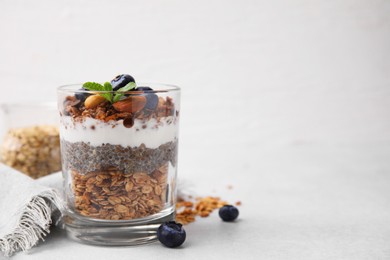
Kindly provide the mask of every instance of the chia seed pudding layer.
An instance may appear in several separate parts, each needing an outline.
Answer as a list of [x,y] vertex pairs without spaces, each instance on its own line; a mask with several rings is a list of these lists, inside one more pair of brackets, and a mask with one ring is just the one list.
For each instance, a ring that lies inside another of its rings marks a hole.
[[118,145],[104,144],[100,146],[92,146],[87,143],[81,142],[72,143],[61,139],[61,151],[63,158],[67,158],[63,162],[65,169],[75,170],[81,175],[93,172],[101,172],[111,170],[117,170],[127,174],[139,172],[144,172],[149,173],[169,162],[175,167],[177,159],[177,149],[178,141],[177,140],[165,143],[154,149],[148,148],[144,145],[141,145],[137,147],[125,147]]

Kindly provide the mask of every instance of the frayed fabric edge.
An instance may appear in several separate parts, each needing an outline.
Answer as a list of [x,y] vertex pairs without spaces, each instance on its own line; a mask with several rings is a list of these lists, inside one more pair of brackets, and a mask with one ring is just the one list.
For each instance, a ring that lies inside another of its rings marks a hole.
[[38,243],[40,239],[44,241],[44,237],[50,232],[50,227],[52,223],[52,214],[56,209],[61,211],[62,207],[61,199],[55,190],[47,190],[33,197],[30,201],[16,216],[21,216],[16,226],[12,232],[0,238],[0,251],[6,256],[11,256],[16,252],[21,251],[27,251]]

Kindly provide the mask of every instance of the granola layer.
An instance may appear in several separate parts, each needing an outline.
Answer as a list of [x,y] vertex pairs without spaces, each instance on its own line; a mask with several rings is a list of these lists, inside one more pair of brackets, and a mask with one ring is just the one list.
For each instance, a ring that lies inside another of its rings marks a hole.
[[167,164],[148,173],[143,172],[139,172],[131,174],[125,174],[120,171],[112,171],[88,173],[84,175],[80,174],[76,171],[72,171],[71,175],[72,181],[72,188],[74,196],[74,203],[70,203],[80,215],[101,219],[114,220],[127,220],[145,217],[157,213],[163,209],[167,200],[168,166]]

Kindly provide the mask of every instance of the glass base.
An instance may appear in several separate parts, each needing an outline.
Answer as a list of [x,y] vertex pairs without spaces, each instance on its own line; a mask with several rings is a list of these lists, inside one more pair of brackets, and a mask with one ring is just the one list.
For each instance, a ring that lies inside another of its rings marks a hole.
[[175,210],[171,207],[151,216],[145,218],[132,220],[122,220],[118,221],[114,220],[103,220],[87,218],[73,212],[69,212],[65,218],[65,227],[68,237],[78,242],[92,245],[113,246],[130,246],[150,243],[157,240],[157,229],[163,222],[175,220]]

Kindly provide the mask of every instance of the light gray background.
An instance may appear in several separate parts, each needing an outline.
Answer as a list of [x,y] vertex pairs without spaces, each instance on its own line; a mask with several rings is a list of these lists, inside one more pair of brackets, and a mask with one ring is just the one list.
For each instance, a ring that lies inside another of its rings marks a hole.
[[[232,259],[390,259],[390,20],[390,0],[366,0],[226,1],[221,0],[175,1],[118,1],[100,0],[38,1],[0,0],[0,102],[55,101],[55,88],[60,85],[88,81],[105,81],[120,73],[131,73],[137,80],[178,84],[182,89],[182,107],[179,175],[200,195],[218,195],[232,202],[242,200],[240,222],[233,224],[221,223],[216,215],[187,226],[188,239],[183,250],[168,250],[158,244],[133,248],[102,248],[79,245],[65,239],[63,232],[57,231],[29,255],[19,254],[15,259],[108,259],[119,258]],[[226,185],[234,185],[232,190],[227,190]]]

